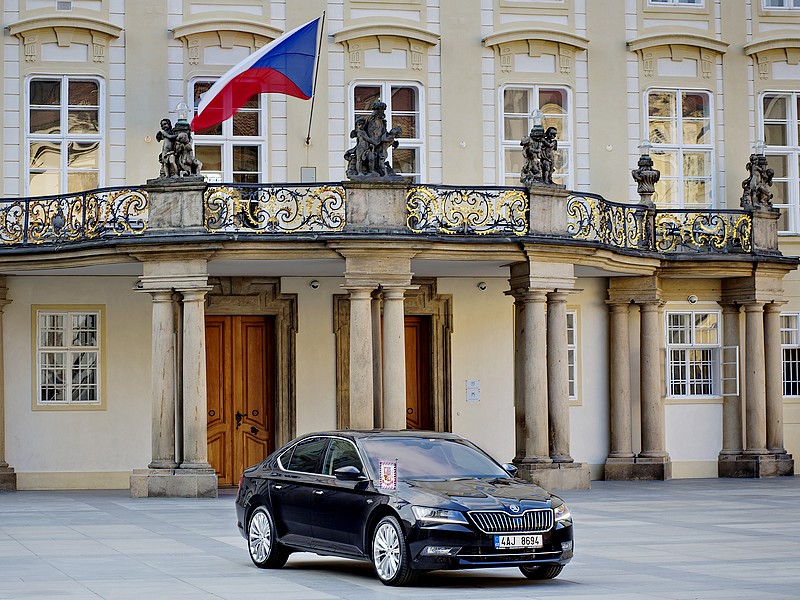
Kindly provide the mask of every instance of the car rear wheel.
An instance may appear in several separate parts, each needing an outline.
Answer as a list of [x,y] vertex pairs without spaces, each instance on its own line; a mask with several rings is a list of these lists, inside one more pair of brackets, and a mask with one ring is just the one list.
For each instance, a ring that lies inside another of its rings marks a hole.
[[533,565],[529,566],[520,566],[519,569],[526,578],[533,580],[543,580],[552,579],[558,576],[563,569],[563,565]]
[[248,524],[248,547],[250,556],[254,564],[260,568],[281,568],[286,562],[290,552],[276,541],[274,521],[268,509],[264,506],[258,506],[251,515]]
[[372,538],[372,559],[377,576],[385,585],[394,586],[408,585],[416,579],[417,572],[411,568],[408,547],[400,525],[395,517],[387,516],[380,521],[374,531]]

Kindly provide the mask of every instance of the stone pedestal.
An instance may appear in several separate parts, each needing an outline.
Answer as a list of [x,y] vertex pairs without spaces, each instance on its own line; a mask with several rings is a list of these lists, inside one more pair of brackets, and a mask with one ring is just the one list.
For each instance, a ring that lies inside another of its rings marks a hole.
[[7,466],[0,466],[0,491],[17,490],[17,480],[15,470]]
[[207,184],[202,176],[192,176],[179,178],[161,178],[148,180],[146,190],[149,198],[148,221],[148,231],[173,230],[180,230],[184,233],[188,230],[204,230],[203,195]]
[[210,498],[216,498],[218,494],[218,479],[213,469],[182,469],[148,469],[134,470],[130,478],[130,496],[135,498],[156,497]]
[[791,454],[775,455],[771,454],[759,455],[739,454],[741,455],[721,457],[718,463],[718,476],[732,478],[763,478],[781,476],[794,476],[794,462]]
[[406,192],[409,182],[404,179],[397,181],[376,180],[374,181],[349,181],[343,183],[346,193],[346,224],[344,231],[349,233],[376,231],[388,232],[393,231],[408,233],[406,222],[407,213],[406,206]]
[[518,475],[522,478],[536,484],[549,491],[556,490],[566,490],[591,489],[590,469],[586,463],[549,463],[535,462],[524,459],[520,460],[514,460],[514,464],[518,469]]
[[555,185],[535,184],[528,187],[529,203],[531,213],[530,226],[530,233],[540,235],[563,236],[567,228],[567,216],[566,205],[569,194],[563,186]]
[[672,479],[671,460],[667,457],[659,457],[647,458],[643,457],[629,458],[613,458],[609,457],[605,464],[604,479],[609,481],[616,480],[620,481],[643,480],[664,481]]

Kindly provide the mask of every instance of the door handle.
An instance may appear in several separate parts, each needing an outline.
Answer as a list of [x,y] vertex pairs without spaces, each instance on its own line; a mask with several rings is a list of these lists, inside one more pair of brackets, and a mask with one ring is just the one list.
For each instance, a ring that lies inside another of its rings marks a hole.
[[274,484],[273,487],[273,489],[277,490],[281,490],[283,487],[283,485],[279,484]]
[[321,490],[315,490],[314,489],[313,494],[320,496],[324,494],[325,493]]
[[235,428],[237,431],[240,427],[245,414],[238,411],[235,414],[235,421],[236,423]]
[[257,434],[259,431],[257,427],[253,426],[251,426],[250,430],[251,434]]

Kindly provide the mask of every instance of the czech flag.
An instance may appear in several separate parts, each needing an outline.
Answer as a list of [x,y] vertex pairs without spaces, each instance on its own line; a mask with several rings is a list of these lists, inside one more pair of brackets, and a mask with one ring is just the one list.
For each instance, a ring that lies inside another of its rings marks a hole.
[[228,119],[256,94],[265,93],[278,93],[309,100],[313,93],[314,66],[317,53],[317,41],[321,18],[318,18],[283,35],[249,56],[228,71],[200,98],[197,115],[192,119],[191,126],[192,131],[200,131],[214,126]]

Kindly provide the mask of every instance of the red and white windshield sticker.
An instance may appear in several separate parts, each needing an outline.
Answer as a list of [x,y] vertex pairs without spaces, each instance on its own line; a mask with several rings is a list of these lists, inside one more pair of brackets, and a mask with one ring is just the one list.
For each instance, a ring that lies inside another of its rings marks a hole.
[[397,462],[380,461],[380,489],[387,490],[396,490],[397,486]]

